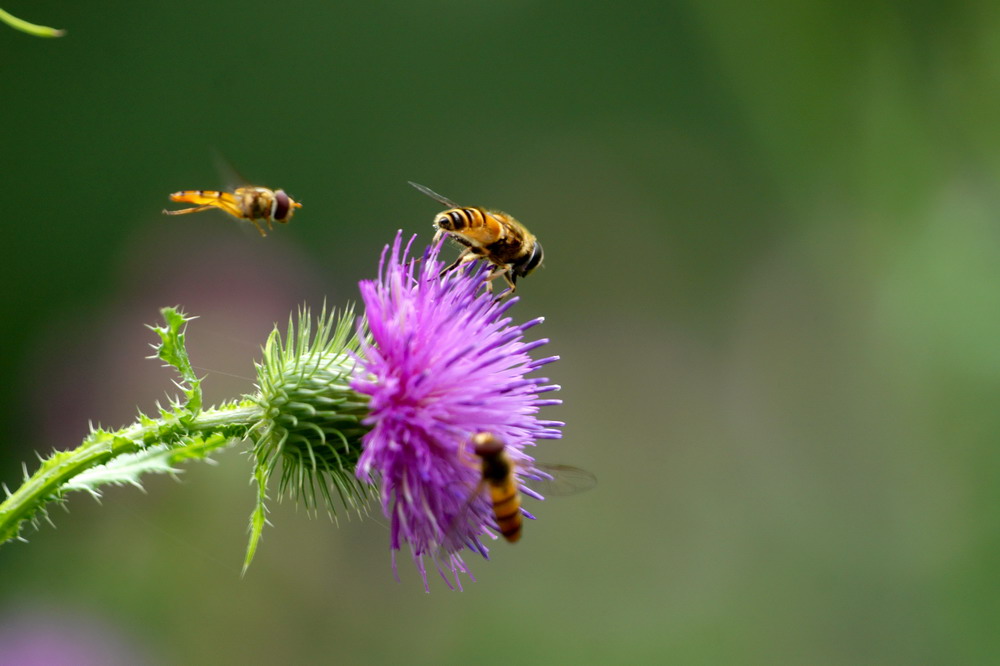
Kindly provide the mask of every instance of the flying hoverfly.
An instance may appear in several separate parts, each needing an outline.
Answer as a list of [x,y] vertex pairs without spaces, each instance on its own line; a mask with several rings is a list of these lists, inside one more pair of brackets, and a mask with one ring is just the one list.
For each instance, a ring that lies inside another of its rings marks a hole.
[[217,208],[237,218],[249,220],[263,237],[267,235],[258,220],[266,222],[269,230],[273,230],[272,222],[288,223],[292,217],[296,208],[301,208],[302,204],[295,201],[282,189],[274,190],[257,186],[238,187],[232,192],[209,190],[185,190],[169,194],[171,201],[195,204],[195,207],[177,210],[163,210],[163,214],[174,215],[194,213]]
[[502,275],[510,288],[508,294],[516,290],[517,277],[525,277],[537,268],[543,260],[543,248],[533,234],[512,216],[501,211],[462,206],[420,184],[408,180],[410,185],[447,208],[434,218],[435,242],[447,234],[464,248],[457,259],[446,270],[451,270],[463,263],[480,259],[488,261],[493,267],[487,277],[487,289],[492,291],[492,280]]
[[302,204],[295,201],[282,189],[273,190],[265,187],[250,185],[218,150],[213,149],[216,170],[220,173],[231,191],[205,190],[185,190],[173,193],[168,196],[172,201],[195,204],[195,207],[177,210],[162,210],[165,215],[177,215],[195,213],[215,208],[223,211],[236,218],[250,221],[262,236],[267,235],[259,221],[265,222],[269,230],[273,230],[272,222],[287,224],[297,208],[301,208]]

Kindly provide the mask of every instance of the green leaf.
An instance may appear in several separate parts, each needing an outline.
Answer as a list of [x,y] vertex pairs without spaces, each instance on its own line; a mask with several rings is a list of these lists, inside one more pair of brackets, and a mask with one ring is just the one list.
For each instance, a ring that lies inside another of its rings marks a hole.
[[157,350],[156,357],[160,359],[177,370],[181,377],[181,381],[178,385],[184,393],[188,401],[183,405],[183,410],[187,410],[189,418],[195,416],[201,411],[202,405],[201,379],[197,377],[189,360],[185,344],[186,322],[194,318],[188,317],[174,308],[167,307],[160,310],[167,325],[163,327],[149,327],[161,337],[161,344],[153,346]]
[[91,468],[77,475],[62,487],[62,491],[86,491],[96,498],[100,497],[100,487],[107,485],[119,486],[130,485],[142,489],[140,477],[146,474],[167,474],[174,476],[181,471],[174,466],[181,462],[194,459],[206,459],[209,453],[221,447],[229,437],[223,434],[213,434],[206,437],[187,437],[184,444],[159,444],[134,453],[121,455],[105,464]]
[[187,460],[206,459],[210,452],[246,437],[249,429],[260,422],[263,412],[258,403],[249,399],[225,403],[219,407],[203,410],[199,379],[195,376],[184,346],[184,325],[189,318],[171,308],[163,309],[166,326],[154,329],[160,336],[161,344],[156,346],[157,356],[179,371],[187,400],[184,406],[172,400],[169,408],[159,407],[160,418],[156,419],[141,413],[133,425],[113,431],[93,429],[76,449],[55,452],[41,461],[37,470],[29,475],[25,466],[23,483],[12,491],[0,485],[7,496],[0,501],[0,544],[19,537],[25,525],[39,526],[48,516],[46,504],[64,502],[68,492],[80,490],[100,498],[101,488],[108,485],[129,485],[141,487],[140,480],[143,474],[178,474],[176,465]]
[[266,515],[267,511],[266,506],[266,490],[268,473],[264,466],[257,465],[254,471],[254,477],[257,483],[258,493],[257,501],[250,520],[250,536],[242,572],[243,576],[246,572],[254,556],[264,527],[267,522]]

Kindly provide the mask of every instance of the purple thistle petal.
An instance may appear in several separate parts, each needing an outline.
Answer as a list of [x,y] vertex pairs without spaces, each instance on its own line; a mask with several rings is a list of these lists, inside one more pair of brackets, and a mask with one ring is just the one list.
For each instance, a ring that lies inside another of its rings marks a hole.
[[459,552],[467,547],[487,558],[483,537],[496,539],[491,503],[484,496],[473,496],[481,482],[481,469],[468,439],[477,432],[488,431],[502,440],[519,474],[532,474],[534,459],[523,450],[537,440],[561,437],[560,422],[539,420],[536,415],[541,406],[560,403],[557,399],[540,400],[540,393],[559,389],[544,379],[525,376],[556,357],[534,361],[528,353],[548,340],[524,341],[524,331],[542,322],[542,317],[516,326],[507,314],[517,298],[499,302],[483,289],[487,265],[469,264],[440,276],[444,264],[438,258],[440,244],[427,248],[418,262],[411,258],[412,239],[402,248],[402,233],[382,252],[377,280],[360,282],[370,337],[363,338],[352,388],[368,396],[370,412],[364,423],[373,429],[363,438],[363,451],[356,470],[360,479],[379,478],[383,512],[390,520],[393,557],[405,542],[427,587],[426,555],[448,584],[461,588],[459,574],[469,573]]

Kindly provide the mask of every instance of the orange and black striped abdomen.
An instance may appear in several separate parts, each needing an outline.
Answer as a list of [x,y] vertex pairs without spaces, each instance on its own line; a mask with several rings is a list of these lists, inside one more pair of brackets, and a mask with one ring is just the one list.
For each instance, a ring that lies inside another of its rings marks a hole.
[[169,197],[172,201],[190,203],[202,205],[215,203],[220,199],[233,197],[229,193],[211,190],[185,190],[170,194]]
[[520,500],[520,495],[512,475],[500,483],[489,482],[489,492],[492,503],[494,515],[499,529],[504,538],[511,543],[519,540],[521,534],[522,518]]
[[177,215],[194,213],[212,209],[219,209],[238,218],[244,217],[240,204],[231,193],[213,190],[186,190],[169,194],[171,201],[195,204],[195,208],[188,208],[179,210],[163,211],[166,215]]
[[435,226],[444,231],[454,234],[460,242],[477,247],[485,247],[501,238],[503,234],[503,229],[498,221],[484,209],[476,207],[449,208],[435,217]]

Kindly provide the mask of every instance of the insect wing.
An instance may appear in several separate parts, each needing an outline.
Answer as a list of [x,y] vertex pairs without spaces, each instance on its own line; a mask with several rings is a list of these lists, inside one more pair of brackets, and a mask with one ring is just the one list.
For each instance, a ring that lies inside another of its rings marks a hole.
[[535,463],[534,468],[543,474],[536,476],[527,475],[532,489],[543,496],[567,496],[590,490],[597,485],[596,476],[587,470],[567,465],[557,464]]
[[408,181],[409,184],[427,196],[442,204],[447,208],[461,208],[460,205],[424,186],[412,181]]
[[227,189],[233,191],[239,188],[249,186],[250,183],[217,148],[213,147],[212,152],[213,162],[216,172]]
[[438,546],[437,556],[445,556],[449,551],[449,547],[454,547],[460,550],[463,548],[468,547],[486,556],[481,544],[463,542],[459,537],[463,530],[474,517],[473,505],[479,498],[488,501],[486,494],[486,481],[480,481],[469,495],[462,507],[452,518],[447,527],[443,532],[443,537]]

